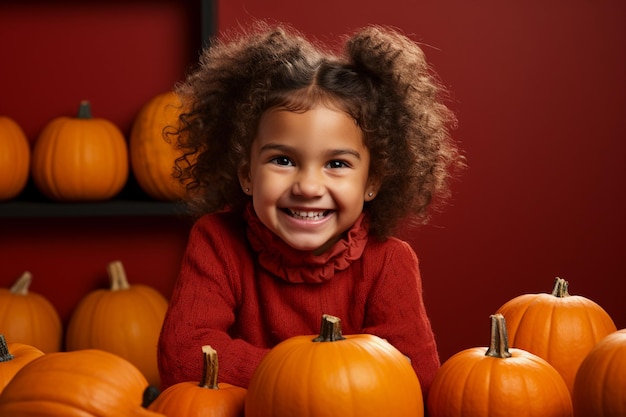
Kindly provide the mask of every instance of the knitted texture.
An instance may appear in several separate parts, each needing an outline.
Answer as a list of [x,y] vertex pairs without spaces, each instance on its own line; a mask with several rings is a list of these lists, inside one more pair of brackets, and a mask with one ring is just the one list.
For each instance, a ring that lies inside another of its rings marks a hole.
[[163,388],[182,381],[199,381],[203,368],[201,346],[208,343],[217,350],[219,357],[219,381],[247,388],[255,368],[271,347],[292,336],[318,334],[322,313],[341,317],[343,334],[369,333],[385,339],[410,358],[425,395],[440,364],[433,333],[424,306],[417,257],[408,243],[392,238],[383,242],[368,238],[363,215],[336,245],[320,256],[292,249],[264,226],[249,209],[244,219],[232,213],[210,214],[200,218],[192,228],[179,276],[173,292],[159,342],[158,356]]

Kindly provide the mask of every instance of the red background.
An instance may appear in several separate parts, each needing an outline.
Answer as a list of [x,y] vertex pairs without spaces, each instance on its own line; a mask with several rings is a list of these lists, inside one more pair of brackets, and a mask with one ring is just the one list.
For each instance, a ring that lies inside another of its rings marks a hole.
[[[584,295],[605,307],[620,329],[626,327],[625,289],[626,137],[626,2],[620,1],[557,0],[550,2],[388,0],[384,2],[358,0],[304,2],[299,1],[220,1],[217,26],[220,30],[247,24],[252,18],[267,18],[290,22],[307,33],[329,42],[350,30],[369,23],[394,25],[422,43],[427,56],[453,95],[451,105],[458,114],[459,126],[455,133],[467,155],[470,168],[454,187],[455,197],[445,211],[435,215],[430,225],[402,236],[411,241],[421,261],[426,303],[444,360],[461,349],[488,344],[488,316],[509,299],[524,293],[549,292],[555,275],[569,280],[571,294]],[[74,115],[81,99],[90,99],[94,115],[112,120],[127,134],[140,107],[156,94],[171,88],[197,59],[200,43],[199,1],[55,1],[14,1],[0,3],[0,113],[16,119],[32,142],[52,117]],[[65,321],[80,298],[89,290],[106,286],[106,262],[122,259],[131,283],[148,283],[168,295],[176,277],[191,222],[178,216],[136,217],[18,218],[0,217],[0,286],[7,287],[26,269],[35,275],[31,289],[49,298]]]

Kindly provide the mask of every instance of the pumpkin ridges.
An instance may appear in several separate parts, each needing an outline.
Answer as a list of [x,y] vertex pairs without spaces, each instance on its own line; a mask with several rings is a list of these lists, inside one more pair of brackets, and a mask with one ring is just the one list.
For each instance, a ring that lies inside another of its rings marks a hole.
[[171,139],[166,140],[165,134],[168,128],[177,124],[182,105],[174,92],[170,91],[155,96],[142,107],[133,124],[129,142],[131,167],[139,184],[144,191],[153,198],[161,200],[179,200],[184,196],[185,188],[171,175],[174,171],[175,159],[182,154],[171,141]]
[[11,199],[15,197],[25,188],[30,170],[31,156],[30,144],[24,132],[17,122],[10,117],[0,116],[0,201]]
[[[499,417],[511,415],[571,417],[572,411],[569,393],[563,380],[556,370],[543,359],[526,351],[509,347],[510,356],[502,357],[488,355],[487,352],[500,349],[492,346],[495,341],[493,335],[489,348],[471,348],[457,353],[445,362],[437,373],[430,389],[427,405],[430,417]],[[497,326],[505,326],[504,318],[498,318]],[[492,318],[492,333],[494,330],[494,318]],[[500,348],[505,348],[503,343]]]
[[314,336],[294,336],[273,347],[260,363],[254,373],[248,389],[245,408],[247,417],[272,415],[276,417],[291,416],[296,409],[300,416],[342,415],[346,417],[374,415],[423,415],[423,402],[420,383],[408,360],[396,349],[375,335],[347,335],[344,339],[330,342],[313,342]]
[[125,288],[128,282],[121,262],[113,261],[106,266],[111,283],[109,289],[99,289],[87,294],[79,303],[70,319],[66,333],[66,350],[96,348],[108,351],[118,355],[133,363],[144,375],[153,386],[160,386],[160,378],[157,365],[157,342],[168,305],[167,301],[163,295],[152,287],[139,284],[129,285]]
[[9,340],[34,346],[46,353],[60,351],[62,344],[62,325],[60,317],[54,306],[49,300],[40,294],[30,291],[29,287],[32,281],[32,274],[26,270],[16,281],[10,289],[0,288],[0,328]]
[[57,117],[49,122],[44,128],[35,143],[33,151],[32,176],[37,187],[46,196],[53,199],[71,201],[84,201],[108,199],[120,191],[125,184],[128,176],[128,152],[126,142],[120,129],[108,120],[99,118]]
[[626,396],[623,391],[626,386],[626,329],[620,329],[606,336],[590,351],[581,364],[576,375],[572,396],[576,417],[583,417],[601,415],[605,417],[620,417],[626,415]]

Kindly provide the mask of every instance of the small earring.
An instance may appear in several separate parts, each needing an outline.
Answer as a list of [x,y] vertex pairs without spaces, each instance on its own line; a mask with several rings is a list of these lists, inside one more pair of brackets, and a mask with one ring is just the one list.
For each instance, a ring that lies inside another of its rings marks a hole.
[[250,188],[245,188],[245,192],[248,193],[250,192]]
[[368,195],[370,197],[372,197],[374,195],[373,192],[369,192]]

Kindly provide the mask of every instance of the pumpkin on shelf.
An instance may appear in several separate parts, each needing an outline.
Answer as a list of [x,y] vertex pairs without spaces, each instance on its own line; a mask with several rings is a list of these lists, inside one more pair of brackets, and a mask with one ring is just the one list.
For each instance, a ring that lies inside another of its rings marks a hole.
[[16,281],[10,289],[0,288],[0,330],[9,340],[33,346],[46,353],[61,351],[63,338],[63,330],[60,317],[56,309],[48,299],[40,294],[29,290],[32,280],[32,274],[26,270]]
[[35,185],[46,197],[61,201],[100,201],[109,199],[118,194],[126,184],[129,168],[127,144],[121,130],[109,120],[101,118],[93,118],[89,101],[82,101],[80,105],[77,117],[57,117],[45,126],[33,148],[32,174]]
[[30,170],[30,162],[31,154],[30,145],[23,130],[12,118],[5,116],[0,116],[0,201],[10,200],[15,197],[24,189],[28,179]]
[[556,277],[552,293],[524,294],[509,300],[496,311],[503,314],[508,324],[509,339],[511,346],[526,350],[545,359],[561,374],[571,394],[576,373],[582,361],[595,345],[604,337],[617,330],[612,318],[601,306],[586,297],[568,294],[568,281]]
[[203,345],[202,350],[204,369],[201,381],[197,382],[181,382],[173,385],[164,390],[148,407],[149,410],[162,413],[169,417],[244,417],[244,404],[246,393],[246,389],[225,383],[218,383],[218,354],[210,345]]
[[79,350],[81,351],[51,353],[41,356],[22,367],[5,388],[0,397],[0,415],[5,416],[36,417],[89,417],[112,416],[158,417],[164,416],[146,409],[141,406],[143,396],[148,384],[141,372],[129,362],[114,354],[96,349]]
[[175,160],[183,154],[172,140],[173,136],[167,134],[169,130],[175,130],[177,125],[182,105],[177,95],[173,92],[167,92],[158,95],[151,99],[140,111],[133,124],[129,143],[131,168],[138,183],[143,190],[154,199],[174,201],[182,199],[185,193],[185,187],[173,176]]
[[621,417],[626,416],[626,329],[621,329],[605,337],[593,348],[580,365],[576,375],[572,397],[576,417],[598,416],[609,417]]
[[388,342],[376,336],[368,334],[342,335],[340,318],[324,314],[319,336],[296,336],[285,340],[270,350],[256,369],[248,387],[245,404],[245,417],[271,416],[275,417],[300,416],[339,416],[343,417],[392,416],[424,416],[424,407],[420,383],[408,359]]
[[100,349],[116,354],[129,361],[141,371],[151,385],[160,386],[160,380],[157,363],[157,342],[168,305],[166,298],[154,288],[141,284],[129,285],[123,265],[120,261],[114,261],[106,265],[111,284],[109,289],[101,289],[95,290],[83,297],[71,314],[66,331],[66,350],[71,351],[83,349]]
[[44,355],[42,351],[30,345],[19,343],[7,343],[5,336],[0,333],[0,394],[19,370],[28,363],[37,358]]
[[514,416],[537,417],[571,417],[573,412],[570,394],[560,374],[547,362],[539,357],[521,349],[509,348],[505,318],[500,314],[491,315],[491,341],[489,347],[478,347],[466,349],[450,357],[439,369],[430,388],[427,403],[429,417],[497,417]]

